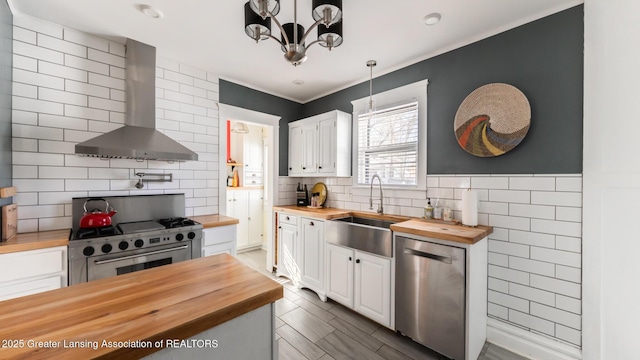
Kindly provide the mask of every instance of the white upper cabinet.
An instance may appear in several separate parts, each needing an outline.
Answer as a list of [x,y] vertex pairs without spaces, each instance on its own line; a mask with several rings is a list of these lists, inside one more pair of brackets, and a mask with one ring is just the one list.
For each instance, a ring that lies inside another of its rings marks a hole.
[[288,172],[289,176],[351,176],[351,115],[337,110],[289,123],[289,167]]

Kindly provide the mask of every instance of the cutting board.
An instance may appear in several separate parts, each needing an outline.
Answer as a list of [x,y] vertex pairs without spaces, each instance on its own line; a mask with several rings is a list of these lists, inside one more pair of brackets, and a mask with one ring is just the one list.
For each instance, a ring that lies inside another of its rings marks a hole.
[[7,240],[16,235],[17,233],[17,204],[11,204],[2,206],[2,222],[1,220],[2,232],[1,241]]

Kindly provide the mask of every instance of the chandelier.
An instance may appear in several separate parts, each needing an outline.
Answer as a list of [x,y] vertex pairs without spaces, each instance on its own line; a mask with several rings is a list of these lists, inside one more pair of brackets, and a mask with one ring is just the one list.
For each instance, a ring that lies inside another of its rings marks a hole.
[[[245,25],[245,33],[257,42],[271,38],[281,44],[285,59],[295,66],[299,65],[307,59],[306,50],[311,46],[316,43],[331,50],[333,48],[341,45],[343,41],[342,32],[342,0],[312,0],[312,16],[315,21],[305,33],[305,27],[297,23],[297,0],[294,0],[294,22],[281,25],[275,16],[280,12],[280,0],[251,0],[244,5]],[[305,45],[305,41],[311,32],[316,26],[318,30],[317,40]],[[280,40],[271,34],[271,23],[272,19],[280,31]]]

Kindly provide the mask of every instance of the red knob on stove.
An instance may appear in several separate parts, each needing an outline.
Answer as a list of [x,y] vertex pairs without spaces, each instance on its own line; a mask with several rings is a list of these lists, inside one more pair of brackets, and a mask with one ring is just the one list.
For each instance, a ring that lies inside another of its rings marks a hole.
[[193,239],[195,238],[196,234],[193,232],[189,232],[187,236],[188,238],[192,240]]
[[124,241],[121,241],[118,246],[120,250],[125,250],[127,249],[129,245],[128,242]]
[[180,233],[175,236],[175,237],[177,241],[182,241],[184,239],[184,235]]
[[90,256],[94,254],[95,253],[95,249],[91,246],[88,246],[83,249],[83,254],[86,256]]
[[141,239],[137,239],[134,243],[134,245],[138,248],[142,247],[144,245],[144,241]]
[[103,253],[107,253],[111,252],[112,248],[112,245],[108,244],[104,244],[101,248],[101,249]]

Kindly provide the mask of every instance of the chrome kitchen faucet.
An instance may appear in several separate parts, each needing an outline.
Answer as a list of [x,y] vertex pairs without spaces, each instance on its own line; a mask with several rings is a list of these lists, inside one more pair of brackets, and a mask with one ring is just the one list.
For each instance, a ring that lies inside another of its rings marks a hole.
[[373,186],[373,180],[377,177],[379,181],[380,195],[380,202],[379,206],[377,210],[377,213],[381,215],[383,214],[383,195],[381,179],[380,179],[379,175],[376,174],[372,176],[370,184],[370,210],[373,210],[372,190]]

